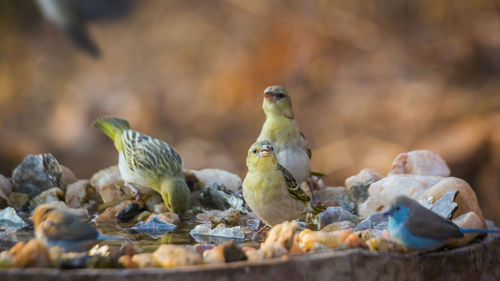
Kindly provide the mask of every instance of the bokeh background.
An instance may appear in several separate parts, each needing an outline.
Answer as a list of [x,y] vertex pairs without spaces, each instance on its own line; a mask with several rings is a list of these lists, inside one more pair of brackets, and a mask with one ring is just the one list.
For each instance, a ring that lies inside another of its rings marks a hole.
[[385,175],[397,154],[414,149],[428,149],[438,152],[450,165],[453,175],[467,180],[476,191],[486,216],[500,222],[500,77],[500,2],[493,0],[456,1],[452,0],[347,0],[283,1],[249,0],[180,1],[88,0],[80,13],[87,18],[88,32],[101,50],[101,57],[94,58],[81,49],[59,28],[45,19],[33,0],[0,0],[0,173],[9,176],[13,168],[29,153],[51,152],[82,179],[101,169],[117,162],[117,154],[110,140],[90,126],[91,121],[105,114],[127,118],[135,129],[169,142],[181,153],[188,168],[222,168],[244,176],[246,151],[258,135],[264,118],[261,106],[264,88],[275,83],[285,86],[291,94],[298,123],[312,146],[313,168],[327,173],[326,184],[342,185],[345,179],[367,166]]

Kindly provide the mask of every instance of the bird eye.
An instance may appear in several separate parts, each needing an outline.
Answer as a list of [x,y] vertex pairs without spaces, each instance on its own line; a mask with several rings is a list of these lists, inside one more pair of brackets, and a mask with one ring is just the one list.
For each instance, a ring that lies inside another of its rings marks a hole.
[[281,93],[280,93],[277,95],[278,99],[284,98],[285,96],[285,94]]
[[252,152],[255,154],[257,151],[258,150],[254,148]]
[[400,209],[399,205],[398,207],[397,205],[395,208],[396,211],[399,211]]

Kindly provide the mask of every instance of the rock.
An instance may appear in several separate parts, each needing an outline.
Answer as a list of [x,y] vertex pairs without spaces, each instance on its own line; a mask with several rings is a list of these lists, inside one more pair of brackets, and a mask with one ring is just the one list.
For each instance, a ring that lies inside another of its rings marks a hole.
[[234,192],[238,192],[238,191],[242,185],[242,179],[237,175],[224,170],[218,169],[203,169],[201,170],[190,170],[190,172],[194,174],[198,179],[204,183],[204,186],[215,184],[223,185],[229,190]]
[[8,232],[14,232],[18,229],[28,226],[28,225],[23,219],[18,216],[15,210],[11,207],[8,207],[0,211],[0,229],[6,230]]
[[[146,199],[145,203],[149,211],[154,212],[155,212],[155,209],[154,209],[156,205],[161,204],[165,207],[165,210],[163,212],[168,210],[166,208],[166,207],[160,195],[158,193],[150,196]],[[161,213],[163,213],[162,212],[158,212]]]
[[373,229],[382,230],[387,229],[388,225],[388,217],[382,214],[382,213],[379,213],[372,215],[369,217],[360,222],[354,229],[354,231],[359,231],[367,229]]
[[156,264],[164,268],[172,268],[176,267],[192,265],[201,264],[202,260],[201,256],[188,250],[185,246],[171,245],[162,245],[152,254],[153,262]]
[[205,263],[221,263],[239,261],[246,260],[247,258],[244,252],[232,241],[228,241],[218,246],[203,252],[203,259]]
[[111,255],[109,246],[108,245],[104,245],[100,246],[101,245],[97,244],[93,246],[88,252],[90,256],[98,256],[107,257]]
[[126,208],[128,207],[128,205],[137,203],[137,201],[127,200],[125,200],[114,206],[109,207],[104,210],[105,211],[101,213],[95,217],[95,221],[96,223],[100,223],[108,221],[116,221],[117,219],[117,215],[121,212]]
[[30,205],[33,209],[40,205],[50,203],[52,202],[63,201],[65,196],[64,191],[57,187],[53,187],[42,192],[34,198],[31,200]]
[[117,213],[116,218],[117,218],[121,221],[128,221],[140,214],[142,211],[146,210],[145,206],[143,204],[137,203],[136,204],[135,202],[128,205],[123,209],[119,212]]
[[120,199],[124,197],[125,193],[122,191],[121,186],[115,183],[109,183],[99,187],[95,187],[98,192],[104,203],[112,202]]
[[123,268],[129,268],[127,269],[134,268],[138,268],[139,266],[132,260],[132,256],[126,255],[124,255],[119,257],[118,262]]
[[368,182],[374,182],[379,180],[383,178],[381,175],[371,169],[367,168],[361,170],[358,174],[350,177],[345,180],[345,188],[348,189],[356,184],[356,183],[361,182],[363,183]]
[[375,251],[397,252],[402,253],[406,253],[410,251],[408,249],[397,242],[396,241],[383,238],[376,238],[374,237],[369,240],[368,240],[366,244],[367,244],[370,250]]
[[337,232],[317,231],[313,231],[309,229],[304,229],[306,230],[301,231],[299,235],[299,244],[304,251],[310,251],[314,247],[316,243],[320,243],[329,248],[332,248],[337,246],[342,242]]
[[90,184],[96,188],[98,190],[99,190],[104,186],[108,184],[116,184],[121,187],[124,186],[124,181],[121,176],[118,166],[115,165],[105,169],[103,169],[99,171],[92,176],[90,180]]
[[269,231],[265,240],[260,247],[274,245],[276,245],[270,248],[283,248],[287,252],[292,246],[293,242],[293,238],[298,228],[298,224],[296,220],[292,221],[287,221],[276,225],[272,227],[270,231]]
[[9,195],[11,194],[12,190],[12,185],[9,179],[0,174],[0,209],[2,209],[8,206]]
[[[484,228],[485,224],[481,218],[475,213],[471,211],[465,214],[463,214],[452,220],[457,225],[462,228]],[[447,247],[454,248],[461,247],[467,245],[475,238],[480,234],[476,233],[471,233],[469,234],[465,234],[464,237],[455,239],[450,239],[446,244]]]
[[143,254],[138,254],[133,256],[131,260],[137,267],[141,268],[156,267],[154,262],[153,259],[153,254],[151,253],[141,253]]
[[329,224],[336,222],[347,221],[356,222],[360,219],[342,207],[328,207],[325,211],[318,214],[318,228],[322,229],[321,228]]
[[153,211],[151,212],[156,213],[161,213],[168,212],[168,208],[166,206],[163,202],[162,200],[162,202],[155,205],[154,204]]
[[416,200],[432,197],[434,201],[438,200],[445,194],[451,190],[455,189],[458,190],[458,194],[455,199],[455,201],[458,205],[457,209],[453,215],[453,218],[457,218],[459,216],[467,213],[471,211],[477,214],[483,223],[483,228],[485,224],[483,216],[475,193],[468,183],[461,179],[453,177],[449,177],[443,179],[431,187],[426,191],[418,196]]
[[63,165],[60,165],[61,169],[63,174],[61,180],[61,189],[66,192],[67,186],[77,181],[77,177],[76,176],[70,169]]
[[86,196],[87,189],[90,184],[88,180],[80,180],[70,184],[66,187],[66,192],[65,201],[69,207],[74,208],[78,208],[82,207],[83,201]]
[[141,233],[145,233],[154,236],[156,236],[164,234],[164,233],[173,231],[176,227],[176,225],[168,222],[166,222],[158,217],[158,215],[154,214],[153,214],[144,222],[140,222],[131,228],[134,230]]
[[339,199],[345,191],[345,187],[326,187],[315,191],[316,198],[320,201],[335,201]]
[[[5,232],[0,232],[0,248],[3,249],[8,249],[15,245],[19,241],[15,233],[13,232],[7,231]],[[1,269],[1,265],[0,267]]]
[[210,223],[213,225],[217,225],[223,223],[229,226],[234,226],[238,224],[240,216],[240,211],[233,208],[231,208],[224,211],[216,210],[210,210],[200,213],[196,215],[196,221],[200,223]]
[[14,208],[15,210],[20,211],[24,209],[27,206],[31,199],[31,197],[27,194],[25,193],[13,192],[9,195],[8,204],[8,205]]
[[368,190],[372,182],[371,180],[366,182],[357,182],[352,186],[348,189],[346,189],[344,193],[338,198],[336,200],[340,205],[351,213],[355,213],[357,209],[360,204],[366,201],[369,196]]
[[374,214],[387,210],[391,205],[396,197],[400,195],[405,195],[415,199],[417,198],[432,186],[434,185],[444,178],[441,177],[433,176],[407,175],[391,175],[371,184],[368,189],[369,198],[358,206],[358,214],[362,217],[368,217]]
[[331,232],[339,230],[347,229],[350,230],[354,229],[356,226],[357,225],[350,221],[344,221],[340,222],[336,222],[326,225],[319,230]]
[[232,227],[227,227],[226,225],[222,224],[217,225],[213,230],[211,224],[201,224],[198,225],[190,231],[190,234],[196,241],[204,243],[213,243],[218,244],[224,242],[228,240],[234,240],[238,242],[243,242],[244,238],[244,234],[240,226]]
[[120,248],[113,256],[117,257],[125,255],[130,256],[130,257],[139,253],[135,248],[133,243],[129,242],[125,242]]
[[15,267],[51,267],[51,262],[47,248],[43,244],[43,243],[36,239],[31,239],[28,243],[20,242],[9,251],[14,257],[13,263]]
[[225,209],[233,208],[239,210],[243,215],[249,212],[242,195],[238,193],[232,191],[228,189],[223,185],[214,183],[206,186],[202,193],[200,193],[199,201],[203,207],[210,209],[227,210]]
[[61,187],[61,181],[63,173],[59,164],[53,155],[49,153],[37,155],[28,155],[14,170],[12,174],[13,190],[16,192],[26,193],[32,197],[34,197],[46,190],[55,186],[57,187]]
[[417,150],[409,152],[400,154],[395,158],[392,164],[392,168],[388,175],[403,174],[409,174],[427,176],[439,176],[448,177],[451,173],[450,169],[446,163],[438,154],[428,150]]
[[453,214],[458,207],[458,204],[454,200],[458,193],[458,190],[452,189],[445,194],[439,199],[434,203],[432,203],[434,200],[432,196],[425,199],[420,199],[419,202],[420,204],[438,214],[443,217],[447,219],[451,219]]

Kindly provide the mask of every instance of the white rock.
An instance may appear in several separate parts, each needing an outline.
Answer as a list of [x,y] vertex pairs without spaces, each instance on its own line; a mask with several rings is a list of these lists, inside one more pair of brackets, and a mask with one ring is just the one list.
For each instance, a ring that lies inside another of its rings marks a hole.
[[362,217],[368,217],[373,214],[384,211],[389,208],[396,197],[400,195],[404,195],[416,199],[427,190],[440,181],[443,177],[433,176],[405,175],[391,175],[371,184],[368,190],[369,196],[367,200],[359,205],[358,210],[358,214]]
[[241,178],[237,175],[224,170],[218,169],[214,169],[206,168],[208,169],[196,170],[190,170],[199,180],[203,182],[207,185],[214,183],[223,184],[227,188],[232,191],[238,191],[241,186],[242,186],[242,182]]
[[399,154],[395,159],[392,164],[392,168],[388,175],[403,174],[408,174],[428,176],[441,176],[448,177],[451,173],[449,168],[446,163],[438,154],[428,150],[416,150],[405,153]]
[[363,168],[357,175],[354,175],[350,177],[345,180],[345,188],[349,188],[358,182],[376,181],[382,179],[383,177],[379,174],[371,169],[367,168]]

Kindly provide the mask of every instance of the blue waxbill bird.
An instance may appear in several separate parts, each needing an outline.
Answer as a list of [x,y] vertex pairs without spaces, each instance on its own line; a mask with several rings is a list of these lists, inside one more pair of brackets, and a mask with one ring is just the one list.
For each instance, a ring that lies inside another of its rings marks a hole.
[[391,236],[401,244],[412,250],[429,250],[436,249],[442,246],[451,238],[460,238],[469,233],[483,233],[500,232],[500,230],[480,229],[461,228],[451,221],[444,218],[419,204],[417,201],[405,196],[398,196],[393,206],[383,214],[389,216],[388,221],[388,226]]

